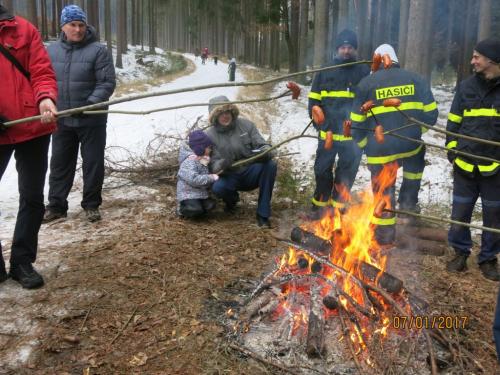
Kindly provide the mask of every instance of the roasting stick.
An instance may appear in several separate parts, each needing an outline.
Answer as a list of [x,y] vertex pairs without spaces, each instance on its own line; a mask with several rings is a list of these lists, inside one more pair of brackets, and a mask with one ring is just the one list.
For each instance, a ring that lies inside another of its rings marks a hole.
[[[262,85],[281,81],[290,78],[309,74],[322,71],[332,70],[345,67],[362,64],[371,64],[371,61],[365,60],[347,63],[321,68],[308,70],[284,75],[272,79],[257,81],[222,83],[211,84],[174,89],[160,91],[134,95],[80,107],[57,112],[57,118],[66,117],[87,111],[97,110],[112,105],[147,98],[174,94],[214,88],[229,87],[245,87]],[[21,123],[30,122],[39,120],[43,117],[40,115],[5,122],[4,126],[9,127]]]

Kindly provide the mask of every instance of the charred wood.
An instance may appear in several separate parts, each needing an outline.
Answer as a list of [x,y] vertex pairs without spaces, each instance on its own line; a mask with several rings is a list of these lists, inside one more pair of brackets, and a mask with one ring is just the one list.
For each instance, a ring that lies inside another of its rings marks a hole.
[[370,281],[375,283],[379,286],[387,291],[387,292],[395,294],[399,293],[403,288],[403,282],[399,279],[380,269],[372,265],[362,261],[360,263],[360,269],[363,276]]
[[325,320],[323,310],[323,304],[321,296],[321,290],[322,288],[319,280],[315,280],[311,285],[310,290],[310,307],[307,336],[306,347],[306,353],[310,358],[321,357],[325,354],[325,340],[324,336]]
[[291,238],[292,242],[308,247],[312,251],[321,255],[328,255],[330,252],[333,244],[329,241],[321,238],[310,232],[303,229],[299,227],[294,227],[291,232]]

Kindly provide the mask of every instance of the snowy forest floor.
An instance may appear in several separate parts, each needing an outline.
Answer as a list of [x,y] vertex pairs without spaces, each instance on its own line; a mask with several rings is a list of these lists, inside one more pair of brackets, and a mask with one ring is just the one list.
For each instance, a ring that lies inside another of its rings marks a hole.
[[[261,230],[254,224],[256,194],[243,194],[239,210],[234,216],[227,216],[220,206],[208,220],[193,222],[180,219],[175,215],[175,186],[144,180],[140,185],[128,186],[104,191],[103,221],[92,224],[85,222],[81,213],[70,213],[69,218],[43,226],[40,236],[42,262],[49,265],[44,268],[46,287],[35,291],[22,290],[11,281],[0,285],[8,291],[0,298],[0,374],[109,374],[113,373],[172,374],[281,374],[280,370],[241,356],[229,348],[225,329],[220,323],[220,316],[238,300],[243,280],[258,280],[272,265],[275,258],[286,250],[274,237],[288,237],[291,229],[301,223],[300,214],[305,208],[280,198],[279,188],[273,203],[272,230]],[[430,302],[433,315],[469,316],[469,324],[464,330],[449,331],[483,366],[487,375],[495,373],[495,353],[491,329],[498,285],[483,278],[474,263],[475,257],[469,259],[469,271],[461,275],[452,275],[443,270],[445,261],[451,254],[440,257],[425,255],[410,249],[396,249],[390,256],[389,271],[402,279],[409,288]],[[272,104],[266,104],[262,117],[252,116],[266,134],[266,115],[277,111]],[[240,89],[239,97],[257,97],[255,89]],[[244,72],[246,79],[256,79],[259,71],[247,68]],[[262,95],[270,94],[272,88],[262,88]],[[54,245],[50,238],[59,238]]]

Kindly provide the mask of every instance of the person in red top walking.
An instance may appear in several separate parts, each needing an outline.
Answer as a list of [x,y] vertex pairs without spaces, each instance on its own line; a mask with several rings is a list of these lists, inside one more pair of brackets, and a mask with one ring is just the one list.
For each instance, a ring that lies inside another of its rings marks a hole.
[[[55,118],[57,111],[55,104],[57,96],[57,84],[50,60],[37,29],[25,19],[10,14],[7,9],[0,3],[0,70],[2,77],[2,94],[0,98],[0,182],[12,155],[15,157],[18,174],[19,208],[11,247],[10,268],[9,275],[6,271],[0,244],[0,282],[5,281],[9,276],[20,283],[25,288],[37,288],[44,284],[43,278],[32,266],[36,259],[39,230],[44,213],[44,205],[43,190],[48,163],[48,149],[50,141],[50,134],[56,129]],[[21,123],[8,128],[3,126],[4,122],[42,114],[41,121]]]

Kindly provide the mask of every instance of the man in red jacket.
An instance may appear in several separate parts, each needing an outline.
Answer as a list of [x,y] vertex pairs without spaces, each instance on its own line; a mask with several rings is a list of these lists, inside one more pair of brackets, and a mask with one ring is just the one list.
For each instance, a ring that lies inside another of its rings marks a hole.
[[[0,54],[0,69],[2,80],[2,94],[0,98],[0,181],[11,157],[14,153],[18,173],[19,207],[11,248],[10,267],[9,275],[7,275],[0,244],[0,282],[5,281],[9,276],[20,283],[25,288],[37,288],[44,284],[43,279],[31,265],[36,259],[39,230],[44,212],[43,190],[48,162],[48,149],[50,141],[50,134],[56,129],[55,118],[57,110],[54,103],[57,97],[57,84],[51,63],[38,31],[34,26],[21,17],[13,16],[0,3],[0,43],[3,48]],[[2,126],[4,122],[42,114],[41,121],[21,123],[8,128]]]

